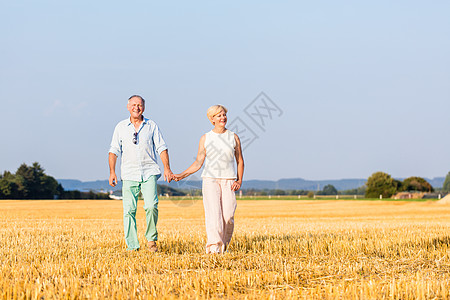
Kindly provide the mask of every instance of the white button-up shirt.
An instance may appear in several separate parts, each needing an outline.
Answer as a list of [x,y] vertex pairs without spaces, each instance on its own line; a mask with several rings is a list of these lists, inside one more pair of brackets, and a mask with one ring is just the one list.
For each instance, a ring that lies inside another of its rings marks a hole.
[[[121,153],[121,176],[122,180],[142,181],[146,181],[153,175],[160,175],[161,171],[157,163],[157,158],[156,153],[160,154],[167,148],[161,132],[155,122],[145,117],[138,131],[136,131],[129,118],[118,123],[114,131],[109,152],[119,156]],[[137,133],[136,140],[134,144],[134,134]]]

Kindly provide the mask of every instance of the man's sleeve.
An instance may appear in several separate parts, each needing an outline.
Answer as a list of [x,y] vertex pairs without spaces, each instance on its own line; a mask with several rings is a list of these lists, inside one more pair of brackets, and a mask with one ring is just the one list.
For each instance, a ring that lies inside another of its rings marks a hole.
[[119,134],[119,126],[118,124],[115,128],[112,139],[109,151],[109,153],[112,153],[118,156],[121,154],[122,150]]
[[155,128],[153,134],[153,140],[156,152],[160,155],[163,151],[168,149],[163,137],[163,136],[158,126],[158,125],[155,124]]

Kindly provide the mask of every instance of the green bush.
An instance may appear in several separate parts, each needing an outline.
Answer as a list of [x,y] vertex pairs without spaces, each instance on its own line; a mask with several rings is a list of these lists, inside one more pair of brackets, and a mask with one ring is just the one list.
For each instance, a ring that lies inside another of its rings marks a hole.
[[389,174],[382,172],[376,172],[371,175],[368,179],[366,186],[367,186],[365,196],[367,198],[378,198],[381,194],[383,198],[389,198],[396,193],[400,185],[400,182],[392,178]]

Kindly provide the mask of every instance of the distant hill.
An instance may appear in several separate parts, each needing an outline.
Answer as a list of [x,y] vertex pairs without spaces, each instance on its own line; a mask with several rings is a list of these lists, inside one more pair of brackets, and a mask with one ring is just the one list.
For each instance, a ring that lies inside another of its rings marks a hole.
[[[300,178],[294,178],[292,179],[281,179],[277,181],[261,180],[252,180],[244,181],[242,188],[245,189],[256,189],[260,190],[267,189],[296,190],[322,190],[325,185],[332,184],[338,191],[358,188],[365,184],[366,179],[351,179],[329,180],[307,180]],[[96,191],[110,191],[121,190],[122,186],[121,182],[114,188],[109,185],[108,180],[100,180],[83,182],[78,180],[60,179],[57,181],[62,185],[65,190]],[[187,179],[179,182],[170,182],[169,187],[179,189],[201,189],[201,181],[197,180],[192,180]],[[445,178],[443,177],[436,177],[438,178],[429,179],[425,178],[434,188],[442,188]],[[158,184],[163,185],[167,185],[167,183],[163,181],[158,181]],[[402,180],[402,178],[398,178],[397,179]]]
[[424,178],[435,188],[442,188],[445,180],[445,177],[436,177],[432,179]]
[[113,191],[122,189],[122,183],[120,180],[117,186],[113,188],[109,184],[108,180],[87,181],[85,182],[79,180],[65,179],[58,179],[57,181],[62,185],[65,190],[94,191]]

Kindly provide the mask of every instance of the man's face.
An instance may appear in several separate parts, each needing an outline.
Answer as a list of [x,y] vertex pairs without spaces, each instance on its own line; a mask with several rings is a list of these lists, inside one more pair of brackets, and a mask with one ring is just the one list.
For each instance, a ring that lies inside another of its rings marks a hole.
[[136,97],[133,97],[128,101],[127,108],[130,113],[131,117],[134,118],[140,119],[145,109],[145,106],[143,102],[140,98]]

